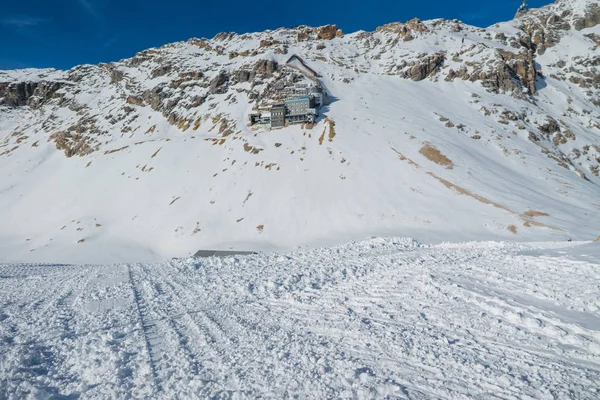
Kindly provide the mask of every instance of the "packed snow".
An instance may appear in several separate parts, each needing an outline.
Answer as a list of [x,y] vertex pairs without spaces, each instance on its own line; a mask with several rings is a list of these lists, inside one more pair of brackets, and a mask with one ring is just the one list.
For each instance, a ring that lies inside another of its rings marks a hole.
[[0,398],[291,398],[401,398],[406,399],[461,398],[543,399],[552,398],[595,399],[600,398],[600,243],[558,242],[525,244],[494,242],[424,245],[408,239],[376,238],[339,246],[285,254],[269,253],[201,259],[173,259],[164,262],[105,265],[0,264]]
[[[524,20],[518,19],[483,29],[442,19],[423,22],[426,32],[413,30],[409,41],[392,26],[373,32],[355,32],[329,40],[298,40],[302,27],[174,43],[138,53],[135,57],[110,64],[80,66],[69,71],[29,70],[0,72],[0,85],[42,81],[65,84],[47,99],[35,98],[34,106],[0,107],[0,262],[88,263],[147,262],[190,255],[201,249],[287,251],[331,245],[370,236],[410,236],[425,242],[484,240],[546,241],[551,240],[594,240],[600,235],[599,108],[592,103],[597,89],[583,81],[595,75],[597,47],[592,38],[600,34],[600,25],[581,30],[548,28],[557,42],[536,57],[538,93],[526,98],[488,91],[481,81],[448,79],[451,73],[481,68],[481,74],[498,67],[501,52],[521,52],[519,39],[530,39],[521,28]],[[312,129],[297,125],[271,131],[248,126],[248,116],[255,104],[250,96],[279,81],[280,71],[238,83],[238,73],[253,71],[258,62],[276,61],[281,68],[293,53],[302,57],[320,76],[320,81],[334,97]],[[443,68],[418,83],[400,75],[427,56],[445,53]],[[67,158],[52,135],[69,133],[72,142],[86,137],[97,150]],[[594,2],[562,0],[539,11],[561,14],[569,22]],[[543,135],[539,129],[550,115],[559,122],[562,136]],[[224,70],[231,75],[223,93],[210,92],[211,81]],[[159,104],[175,104],[167,116],[147,97],[159,90],[166,98],[153,98]],[[436,148],[446,164],[422,153],[425,148]],[[224,122],[230,131],[226,137],[221,130]],[[574,10],[567,18],[562,12],[570,7]]]

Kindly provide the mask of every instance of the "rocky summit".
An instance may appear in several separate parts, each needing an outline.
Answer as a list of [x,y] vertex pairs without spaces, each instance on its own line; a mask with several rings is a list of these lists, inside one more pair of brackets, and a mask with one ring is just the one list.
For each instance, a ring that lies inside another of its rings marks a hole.
[[[597,239],[600,230],[600,6],[591,0],[560,0],[539,9],[520,9],[514,20],[480,28],[445,19],[390,23],[370,32],[345,33],[337,26],[283,28],[259,33],[221,33],[210,39],[193,39],[139,52],[134,57],[107,64],[79,66],[67,71],[31,69],[0,72],[0,261],[91,262],[140,261],[192,254],[199,249],[262,250],[310,247],[372,236],[411,236],[425,242],[483,240]],[[307,101],[292,109],[289,101]]]

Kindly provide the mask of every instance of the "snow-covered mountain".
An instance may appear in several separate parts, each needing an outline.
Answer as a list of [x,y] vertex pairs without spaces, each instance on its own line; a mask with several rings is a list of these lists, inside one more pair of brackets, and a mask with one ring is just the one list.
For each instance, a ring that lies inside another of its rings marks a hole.
[[[595,239],[600,235],[600,6],[592,0],[560,0],[546,7],[520,12],[513,20],[483,29],[444,19],[387,24],[373,31],[345,34],[335,26],[294,28],[248,34],[220,33],[212,39],[194,39],[140,52],[132,58],[109,64],[79,66],[67,71],[27,69],[0,73],[0,261],[90,262],[143,261],[190,254],[201,248],[282,249],[328,244],[373,235],[413,236],[423,241],[498,239],[516,240]],[[272,129],[249,126],[248,117],[255,107],[285,97],[286,88],[307,77],[285,63],[295,54],[317,73],[331,100],[315,124]]]

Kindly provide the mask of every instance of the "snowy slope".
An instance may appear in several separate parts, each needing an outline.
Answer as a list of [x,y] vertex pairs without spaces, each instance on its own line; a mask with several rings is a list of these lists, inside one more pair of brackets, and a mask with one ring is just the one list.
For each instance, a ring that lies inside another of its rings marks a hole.
[[281,255],[275,253],[219,259],[179,259],[153,264],[134,263],[107,266],[21,265],[0,265],[0,398],[316,398],[341,398],[462,399],[466,398],[541,399],[597,399],[600,385],[600,308],[599,285],[600,243],[473,243],[424,246],[407,239],[379,239]]
[[[414,21],[386,25],[373,32],[358,32],[344,35],[334,27],[284,29],[242,35],[223,33],[212,39],[195,39],[141,52],[132,58],[109,64],[80,66],[68,71],[38,70],[0,71],[0,262],[114,262],[147,261],[190,254],[201,248],[238,249],[289,249],[335,243],[368,236],[407,235],[428,242],[492,239],[523,240],[568,239],[592,240],[599,236],[600,185],[600,120],[598,74],[600,25],[594,25],[595,1],[561,1],[538,10],[532,10],[511,21],[483,29],[448,20]],[[254,105],[277,95],[277,88],[295,77],[285,63],[293,53],[302,57],[317,74],[334,99],[315,127],[293,126],[271,131],[247,126],[247,116]]]

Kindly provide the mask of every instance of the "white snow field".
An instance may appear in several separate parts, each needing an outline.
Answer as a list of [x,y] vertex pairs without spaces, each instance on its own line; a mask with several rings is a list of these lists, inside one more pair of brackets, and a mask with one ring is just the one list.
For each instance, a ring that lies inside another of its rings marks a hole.
[[[484,29],[445,19],[385,25],[372,32],[358,31],[324,40],[315,37],[320,28],[298,27],[243,34],[220,34],[211,39],[192,39],[143,51],[130,58],[107,64],[78,66],[68,71],[36,70],[0,71],[0,263],[93,263],[156,262],[173,257],[186,257],[201,249],[275,251],[285,252],[333,245],[372,236],[409,236],[426,243],[479,240],[516,241],[595,240],[600,234],[600,127],[599,44],[600,32],[594,0],[561,0],[514,19]],[[272,89],[300,78],[286,64],[293,54],[303,58],[333,97],[313,127],[297,125],[271,130],[248,125],[248,117],[262,101],[272,101]],[[7,102],[35,83],[40,85],[20,101]],[[431,57],[445,60],[437,68]],[[589,26],[576,28],[577,22],[587,21]],[[540,45],[533,55],[533,42]]]
[[0,398],[377,398],[427,399],[436,398],[488,398],[600,399],[600,243],[513,243],[491,242],[424,246],[410,239],[378,238],[345,245],[281,255],[274,253],[222,258],[178,259],[152,264],[81,265],[6,264],[0,266]]

